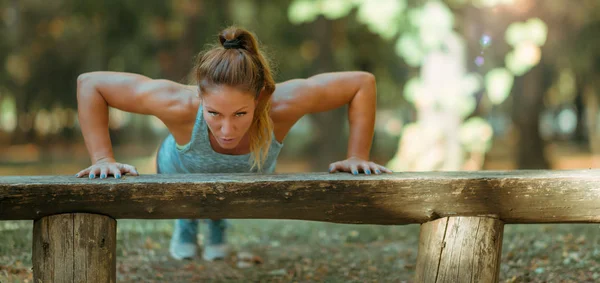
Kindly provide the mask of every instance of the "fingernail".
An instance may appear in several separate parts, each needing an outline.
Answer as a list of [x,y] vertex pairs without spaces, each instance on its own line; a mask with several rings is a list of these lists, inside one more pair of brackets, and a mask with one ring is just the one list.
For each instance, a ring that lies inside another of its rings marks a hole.
[[90,180],[91,179],[95,178],[95,174],[91,173],[89,175]]
[[358,175],[358,171],[357,170],[353,170],[352,172],[354,175]]
[[101,174],[100,177],[102,179],[106,178],[106,175],[105,174]]
[[76,175],[75,173],[75,177],[79,177],[79,176],[78,172]]
[[365,174],[370,175],[371,173],[371,171],[367,169],[366,171],[365,169]]
[[329,169],[330,172],[333,171],[333,166],[330,166]]
[[121,175],[120,174],[116,174],[115,177],[117,178],[121,178]]
[[376,174],[381,174],[381,171],[378,169],[375,170]]

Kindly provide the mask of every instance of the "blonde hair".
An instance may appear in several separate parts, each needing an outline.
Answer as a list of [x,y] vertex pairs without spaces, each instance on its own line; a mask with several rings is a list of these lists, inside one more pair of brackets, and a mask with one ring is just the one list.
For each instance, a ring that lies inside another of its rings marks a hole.
[[[276,88],[269,62],[264,54],[259,50],[256,38],[247,30],[236,27],[228,27],[219,33],[218,38],[219,44],[199,54],[197,63],[194,69],[194,76],[202,94],[208,89],[220,85],[226,85],[253,93],[258,101],[253,120],[249,130],[250,148],[252,155],[252,169],[256,167],[260,172],[268,155],[273,133],[273,124],[270,117],[271,102],[270,98]],[[263,95],[258,97],[263,89]]]

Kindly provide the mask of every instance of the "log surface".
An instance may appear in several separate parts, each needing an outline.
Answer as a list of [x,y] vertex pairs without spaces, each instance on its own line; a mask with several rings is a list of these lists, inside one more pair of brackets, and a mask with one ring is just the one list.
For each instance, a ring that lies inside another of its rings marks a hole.
[[576,171],[494,171],[399,173],[355,176],[345,173],[275,174],[271,175],[237,174],[146,175],[117,179],[83,179],[72,176],[20,176],[0,177],[0,220],[17,220],[36,219],[53,214],[82,212],[106,215],[116,219],[161,219],[194,218],[296,219],[344,223],[395,224],[425,223],[442,217],[457,216],[480,216],[497,218],[507,223],[600,223],[600,170],[580,170]]

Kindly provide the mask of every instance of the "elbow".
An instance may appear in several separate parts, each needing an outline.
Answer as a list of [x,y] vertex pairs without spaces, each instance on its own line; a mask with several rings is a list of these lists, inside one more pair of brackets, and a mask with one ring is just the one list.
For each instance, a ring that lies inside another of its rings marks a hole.
[[83,73],[79,75],[77,79],[77,85],[78,89],[85,85],[88,85],[93,78],[92,79],[93,75],[92,73]]
[[374,86],[376,84],[376,80],[375,76],[371,73],[367,72],[363,72],[361,73],[362,79],[365,84],[372,85]]
[[361,79],[361,88],[370,90],[366,92],[372,93],[375,97],[376,95],[376,80],[375,76],[371,73],[367,72],[362,72],[360,73]]
[[77,95],[78,99],[93,92],[95,88],[95,75],[92,73],[83,73],[78,76],[77,81]]
[[369,72],[365,72],[361,71],[360,73],[359,71],[359,76],[362,88],[363,87],[375,87],[376,85],[376,80],[375,76],[371,73]]
[[97,87],[98,83],[98,75],[93,73],[83,73],[78,76],[77,79],[76,97],[78,108],[93,102],[93,101],[97,101],[97,96],[102,96],[102,94],[98,91]]

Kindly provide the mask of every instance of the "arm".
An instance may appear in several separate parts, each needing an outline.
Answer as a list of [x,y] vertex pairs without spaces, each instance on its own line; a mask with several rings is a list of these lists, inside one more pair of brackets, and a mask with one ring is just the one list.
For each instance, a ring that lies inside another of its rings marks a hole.
[[357,173],[357,169],[363,169],[365,173],[370,173],[370,167],[376,174],[380,170],[390,172],[385,168],[368,161],[374,130],[376,103],[376,88],[375,79],[372,74],[364,72],[339,72],[320,74],[306,79],[292,80],[282,84],[277,89],[277,94],[274,101],[274,120],[287,121],[287,128],[291,126],[305,114],[328,111],[349,104],[348,116],[350,127],[350,134],[348,144],[347,160],[333,163],[330,171],[342,170]]
[[[181,96],[174,94],[181,91],[181,86],[173,82],[162,80],[153,80],[147,77],[135,74],[110,72],[94,72],[82,74],[78,77],[77,94],[79,121],[87,148],[92,162],[95,165],[102,162],[110,164],[109,168],[100,168],[92,166],[85,170],[81,171],[78,175],[90,174],[90,178],[99,173],[100,177],[111,173],[116,177],[120,176],[120,172],[116,172],[120,165],[115,165],[115,160],[108,130],[108,106],[129,112],[156,116],[168,124],[181,119],[187,105]],[[128,170],[121,171],[137,174],[133,167],[121,166]]]

